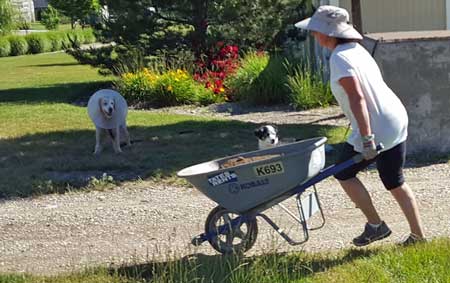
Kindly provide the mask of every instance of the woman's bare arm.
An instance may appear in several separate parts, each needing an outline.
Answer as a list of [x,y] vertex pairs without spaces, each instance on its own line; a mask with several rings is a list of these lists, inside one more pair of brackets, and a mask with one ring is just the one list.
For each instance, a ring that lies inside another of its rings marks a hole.
[[339,82],[344,89],[347,94],[351,110],[356,120],[362,137],[367,136],[372,134],[370,123],[370,117],[368,111],[366,102],[361,88],[359,83],[356,78],[352,77],[344,77],[339,80]]

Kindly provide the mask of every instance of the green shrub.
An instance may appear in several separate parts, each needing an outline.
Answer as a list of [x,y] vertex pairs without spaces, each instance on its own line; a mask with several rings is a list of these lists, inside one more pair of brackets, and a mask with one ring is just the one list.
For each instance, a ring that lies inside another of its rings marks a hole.
[[64,49],[71,48],[72,46],[68,35],[70,32],[65,31],[63,32],[59,32],[59,33],[61,40],[62,49]]
[[318,107],[323,107],[335,103],[335,101],[330,88],[329,83],[323,83],[321,76],[318,74],[312,74],[309,68],[295,67],[286,66],[289,72],[287,85],[291,92],[290,97],[292,105],[297,109],[301,109],[303,110]]
[[46,33],[50,46],[50,51],[58,51],[62,49],[63,45],[63,41],[64,33],[58,32],[50,32]]
[[47,37],[45,33],[33,33],[26,36],[25,37],[26,40],[28,44],[29,49],[28,51],[33,54],[37,54],[47,52],[51,50],[51,43],[49,39]]
[[9,36],[8,39],[10,43],[11,48],[11,52],[10,55],[13,56],[23,55],[27,53],[28,51],[28,44],[26,40],[23,36]]
[[47,29],[51,30],[55,30],[58,28],[60,21],[59,15],[57,10],[50,5],[48,5],[47,9],[42,12],[41,17],[41,22]]
[[216,102],[223,101],[223,96],[214,94],[211,90],[206,88],[201,84],[195,81],[190,74],[185,71],[180,69],[174,70],[170,70],[160,74],[144,69],[143,71],[135,73],[127,73],[123,75],[121,79],[116,85],[127,100],[133,103],[143,103],[158,107],[179,105],[186,104],[201,104],[206,105]]
[[66,35],[67,40],[65,48],[77,48],[81,47],[82,43],[83,45],[85,40],[84,34],[82,30],[72,30],[66,33]]
[[2,37],[0,37],[0,57],[5,57],[10,55],[11,51],[11,47],[10,43],[6,38]]
[[83,30],[82,31],[84,40],[83,43],[86,44],[90,44],[96,42],[96,38],[92,29],[85,29]]
[[31,23],[24,20],[22,20],[18,23],[17,24],[17,28],[20,30],[30,30],[31,28]]
[[266,53],[249,52],[240,60],[240,66],[235,73],[226,79],[225,84],[229,89],[231,97],[235,100],[240,101],[244,101],[253,104],[275,104],[288,102],[288,90],[286,86],[286,71],[283,65],[283,59],[277,55],[270,56]]

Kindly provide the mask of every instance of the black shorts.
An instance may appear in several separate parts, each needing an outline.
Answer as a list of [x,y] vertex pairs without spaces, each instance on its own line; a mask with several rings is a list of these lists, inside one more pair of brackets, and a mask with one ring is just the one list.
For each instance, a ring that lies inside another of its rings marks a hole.
[[[376,161],[377,168],[382,181],[387,190],[391,190],[400,186],[404,183],[403,168],[405,163],[406,153],[406,141],[388,150],[381,153],[375,158],[371,160],[365,160],[346,169],[333,176],[339,180],[347,180],[356,177],[357,173],[366,168],[372,163]],[[349,159],[359,153],[354,150],[352,145],[346,143],[343,148],[337,163],[343,162]]]

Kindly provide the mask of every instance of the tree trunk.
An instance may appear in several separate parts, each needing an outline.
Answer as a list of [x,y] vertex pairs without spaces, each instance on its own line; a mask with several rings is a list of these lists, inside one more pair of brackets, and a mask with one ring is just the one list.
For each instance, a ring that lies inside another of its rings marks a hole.
[[194,28],[193,36],[192,41],[193,50],[195,54],[196,58],[200,58],[201,54],[206,50],[207,37],[208,19],[208,0],[196,0],[192,1],[193,5],[193,13],[192,17]]
[[353,0],[351,1],[352,9],[352,20],[354,27],[355,25],[356,30],[362,34],[363,34],[362,20],[361,9],[361,1],[359,0]]

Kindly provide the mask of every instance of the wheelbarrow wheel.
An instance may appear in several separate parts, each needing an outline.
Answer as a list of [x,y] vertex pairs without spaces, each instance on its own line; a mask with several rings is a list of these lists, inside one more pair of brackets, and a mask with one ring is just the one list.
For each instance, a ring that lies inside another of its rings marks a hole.
[[[205,223],[205,230],[207,235],[214,234],[218,236],[210,237],[208,240],[212,247],[219,252],[223,254],[242,254],[251,248],[256,241],[258,230],[256,218],[250,219],[238,224],[233,229],[230,222],[241,215],[232,212],[220,206],[218,206],[209,213]],[[220,234],[219,227],[227,224],[227,229]]]

